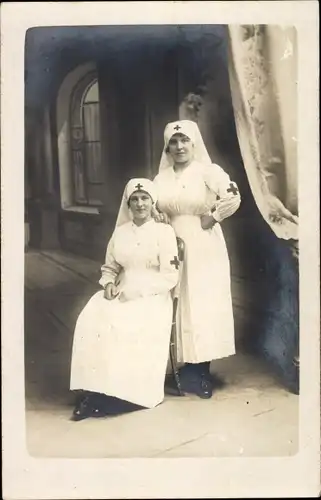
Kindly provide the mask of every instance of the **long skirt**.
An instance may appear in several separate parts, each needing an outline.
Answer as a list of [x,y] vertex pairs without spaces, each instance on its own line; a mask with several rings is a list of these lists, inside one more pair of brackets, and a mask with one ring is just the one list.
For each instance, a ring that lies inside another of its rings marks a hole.
[[182,270],[177,315],[177,331],[178,361],[182,362],[197,363],[226,357],[235,354],[234,321],[232,303],[229,259],[223,234],[220,225],[216,224],[212,229],[206,231],[201,228],[199,216],[189,215],[180,215],[172,218],[172,225],[178,237],[182,238],[185,244],[184,260]]
[[150,409],[161,403],[164,397],[164,383],[168,358],[172,316],[172,301],[170,293],[150,296],[122,302],[119,298],[109,301],[103,297],[103,291],[98,291],[89,301],[78,317],[74,335],[72,354],[70,390],[76,390],[81,389],[106,394]]

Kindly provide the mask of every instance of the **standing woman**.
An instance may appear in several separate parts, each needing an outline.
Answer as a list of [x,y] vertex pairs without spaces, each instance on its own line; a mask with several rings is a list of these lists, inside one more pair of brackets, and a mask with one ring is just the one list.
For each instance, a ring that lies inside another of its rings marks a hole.
[[202,398],[211,398],[213,389],[209,369],[211,360],[227,357],[235,353],[234,324],[230,284],[230,265],[226,246],[220,223],[224,219],[232,215],[240,207],[240,195],[236,185],[222,168],[212,163],[209,156],[196,123],[188,120],[183,120],[167,124],[164,133],[164,148],[158,174],[154,180],[158,193],[157,209],[160,213],[155,216],[157,221],[170,222],[176,233],[185,243],[184,261],[180,286],[180,298],[177,313],[177,361],[184,364],[180,371],[182,389],[187,392],[195,393]]
[[73,420],[81,420],[88,417],[103,416],[110,413],[109,402],[116,398],[131,405],[132,409],[151,408],[161,403],[164,397],[164,385],[168,356],[172,318],[172,300],[170,290],[176,286],[178,279],[177,260],[177,245],[174,230],[169,225],[157,224],[151,216],[153,206],[157,200],[155,185],[149,179],[131,179],[126,186],[114,233],[108,245],[100,283],[103,289],[93,296],[79,315],[75,329],[72,356],[70,390],[82,390],[82,395],[73,411]]

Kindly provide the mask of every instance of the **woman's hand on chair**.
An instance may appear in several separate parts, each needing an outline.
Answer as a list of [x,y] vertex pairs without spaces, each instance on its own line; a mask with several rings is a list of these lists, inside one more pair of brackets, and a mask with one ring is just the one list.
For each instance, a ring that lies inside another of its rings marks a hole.
[[169,218],[167,214],[156,211],[154,211],[153,216],[154,220],[157,222],[161,222],[167,224],[169,224]]
[[202,215],[200,219],[201,221],[201,226],[203,230],[207,230],[212,228],[214,226],[215,222],[215,220],[212,215],[211,215],[206,214]]
[[108,300],[113,300],[117,296],[119,292],[118,291],[117,286],[112,283],[108,283],[105,288],[104,291],[104,298]]

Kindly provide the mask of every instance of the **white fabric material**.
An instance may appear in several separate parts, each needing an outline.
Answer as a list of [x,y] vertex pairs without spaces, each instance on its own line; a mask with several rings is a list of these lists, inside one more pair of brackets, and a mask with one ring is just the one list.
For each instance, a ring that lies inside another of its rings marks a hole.
[[132,214],[128,206],[128,201],[131,195],[136,191],[141,190],[147,192],[151,196],[153,203],[153,211],[156,201],[157,203],[157,192],[155,186],[151,180],[144,178],[135,178],[128,181],[123,194],[120,207],[116,221],[115,227],[119,227],[125,223],[132,220]]
[[79,316],[75,330],[72,357],[70,389],[81,389],[103,393],[149,408],[154,407],[164,399],[164,382],[167,364],[172,318],[172,301],[170,291],[178,282],[178,271],[172,262],[177,253],[177,245],[174,230],[169,226],[151,220],[139,227],[130,222],[116,228],[107,248],[105,263],[102,268],[101,286],[108,282],[118,283],[119,296],[111,301],[104,298],[102,290],[95,294],[89,301]]
[[244,166],[255,201],[263,217],[277,236],[288,241],[290,247],[296,256],[298,249],[299,224],[298,213],[297,149],[298,117],[297,109],[298,97],[298,73],[297,32],[293,26],[255,25],[235,25],[228,26],[229,40],[229,78],[237,133]]
[[188,120],[179,120],[181,121],[172,122],[168,124],[165,128],[164,133],[164,147],[161,158],[159,169],[159,171],[173,166],[173,161],[170,155],[166,151],[169,141],[173,135],[178,133],[186,135],[194,144],[194,160],[209,165],[211,164],[211,160],[209,156],[202,137],[198,127],[196,123],[192,121]]
[[237,209],[239,208],[241,200],[238,188],[235,182],[227,181],[225,171],[222,179],[224,185],[223,189],[224,195],[222,199],[216,200],[212,208],[213,216],[217,222],[221,222],[228,217],[234,214]]
[[130,197],[134,192],[139,191],[143,191],[149,194],[153,201],[153,203],[156,203],[157,199],[157,195],[156,191],[155,186],[151,180],[143,178],[134,178],[136,179],[132,179],[127,183],[125,191],[126,200],[128,201]]
[[[169,215],[171,224],[177,236],[183,239],[185,246],[184,260],[180,285],[180,295],[177,316],[178,362],[197,363],[225,357],[235,353],[234,324],[230,283],[230,265],[223,233],[218,222],[211,230],[202,230],[200,216],[215,207],[214,217],[220,220],[232,215],[240,205],[240,194],[231,192],[231,179],[219,165],[194,161],[177,176],[173,168],[161,169],[154,181],[157,187],[159,209]],[[195,151],[197,157],[197,147]]]

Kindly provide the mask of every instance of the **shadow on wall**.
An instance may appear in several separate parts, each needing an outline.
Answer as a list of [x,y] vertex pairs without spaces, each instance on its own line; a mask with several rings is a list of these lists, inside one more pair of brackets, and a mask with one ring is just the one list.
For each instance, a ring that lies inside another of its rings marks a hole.
[[299,368],[294,362],[294,358],[299,355],[299,282],[298,263],[288,246],[286,241],[278,239],[263,219],[255,221],[244,220],[239,222],[235,217],[234,224],[229,227],[229,231],[234,233],[230,246],[233,250],[231,258],[233,301],[235,306],[241,309],[246,319],[245,329],[242,333],[242,340],[245,348],[265,359],[290,391],[295,393],[299,392]]
[[268,260],[270,280],[267,281],[267,302],[262,319],[262,331],[253,345],[254,349],[269,362],[291,392],[299,394],[299,368],[295,362],[295,358],[299,356],[299,279],[298,262],[293,256],[285,241],[277,239],[273,234],[274,244],[269,246],[269,255]]

